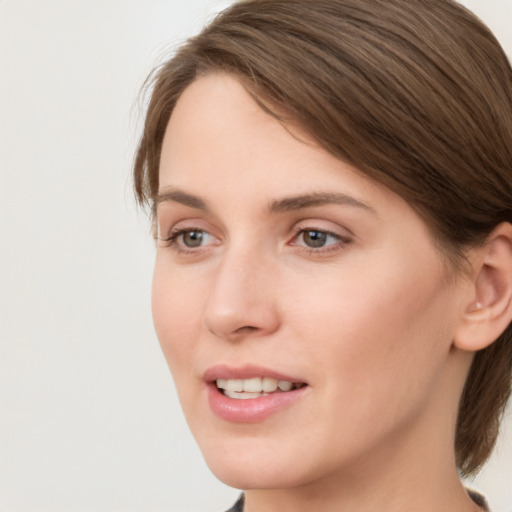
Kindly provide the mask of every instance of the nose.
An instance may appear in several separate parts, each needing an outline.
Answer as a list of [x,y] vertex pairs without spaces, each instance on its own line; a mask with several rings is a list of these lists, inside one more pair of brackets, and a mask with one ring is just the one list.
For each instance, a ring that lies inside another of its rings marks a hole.
[[233,341],[248,337],[258,337],[271,334],[279,328],[280,318],[277,306],[275,270],[275,263],[248,251],[233,251],[229,254],[226,254],[215,271],[212,280],[208,298],[203,315],[203,324],[208,330],[217,337]]

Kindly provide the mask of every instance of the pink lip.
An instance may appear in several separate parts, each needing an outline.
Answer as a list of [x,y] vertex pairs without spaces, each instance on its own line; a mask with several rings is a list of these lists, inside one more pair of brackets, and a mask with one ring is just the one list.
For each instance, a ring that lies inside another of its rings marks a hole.
[[254,366],[230,367],[221,365],[208,369],[203,376],[207,389],[209,405],[213,413],[225,421],[239,423],[253,423],[261,421],[291,405],[304,396],[310,386],[306,386],[286,392],[278,392],[253,399],[233,399],[226,396],[218,390],[215,381],[219,379],[247,379],[257,377],[270,377],[279,380],[284,380],[296,383],[303,383],[303,380],[288,376],[269,369]]

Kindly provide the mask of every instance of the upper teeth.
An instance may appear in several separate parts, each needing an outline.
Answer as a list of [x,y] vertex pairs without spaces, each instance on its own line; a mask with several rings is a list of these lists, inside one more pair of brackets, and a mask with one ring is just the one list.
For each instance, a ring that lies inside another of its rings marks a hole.
[[217,387],[226,391],[260,393],[258,392],[263,392],[267,393],[276,391],[278,388],[282,391],[289,391],[293,388],[293,383],[288,381],[275,379],[270,377],[243,379],[217,379],[216,381]]

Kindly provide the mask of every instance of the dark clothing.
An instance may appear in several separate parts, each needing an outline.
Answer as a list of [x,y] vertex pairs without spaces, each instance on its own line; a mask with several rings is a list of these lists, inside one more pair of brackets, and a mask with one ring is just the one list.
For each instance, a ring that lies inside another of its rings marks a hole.
[[[473,490],[467,488],[467,491],[469,495],[475,503],[481,507],[484,512],[490,512],[487,502],[484,496]],[[241,511],[242,512],[242,508]]]
[[242,493],[240,497],[233,507],[231,508],[227,511],[225,512],[243,512],[244,498],[244,494]]

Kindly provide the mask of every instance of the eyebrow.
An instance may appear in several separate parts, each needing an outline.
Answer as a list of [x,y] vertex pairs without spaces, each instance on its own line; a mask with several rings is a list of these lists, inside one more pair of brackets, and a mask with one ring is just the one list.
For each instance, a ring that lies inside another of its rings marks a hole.
[[162,203],[171,201],[179,203],[189,207],[201,210],[208,211],[209,209],[207,206],[206,202],[199,197],[185,192],[177,189],[172,189],[170,190],[165,190],[157,194],[154,202],[156,207],[157,206]]
[[318,192],[320,193],[315,193],[291,197],[273,201],[270,205],[270,211],[276,213],[280,212],[293,211],[310,207],[315,207],[330,204],[335,204],[360,208],[373,213],[377,213],[371,206],[364,202],[351,196],[342,193]]
[[[289,212],[312,207],[316,207],[331,204],[335,204],[360,208],[375,214],[377,212],[368,204],[347,194],[326,192],[318,192],[314,193],[289,197],[278,200],[272,201],[269,206],[269,212],[274,213]],[[205,211],[210,210],[206,202],[198,196],[176,189],[170,189],[158,193],[155,198],[155,206],[162,203],[171,201],[179,203],[189,207]]]

